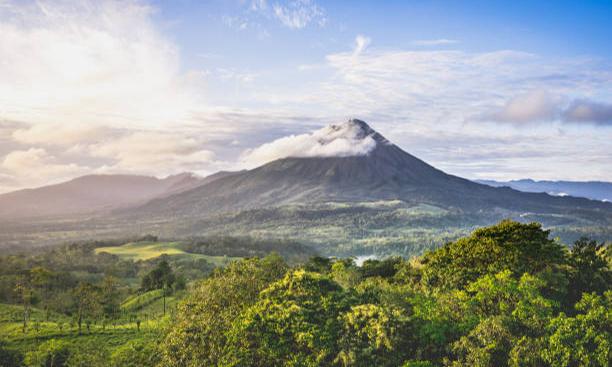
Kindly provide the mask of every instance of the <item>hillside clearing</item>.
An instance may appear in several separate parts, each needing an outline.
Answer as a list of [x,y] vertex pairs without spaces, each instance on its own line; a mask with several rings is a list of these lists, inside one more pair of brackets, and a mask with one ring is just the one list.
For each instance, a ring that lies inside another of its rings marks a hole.
[[200,254],[189,253],[179,248],[181,242],[133,242],[118,246],[99,247],[95,249],[96,254],[103,252],[118,256],[123,259],[137,261],[142,260],[142,261],[154,259],[162,255],[177,256],[194,259],[204,259],[218,266],[223,266],[236,258],[224,256],[212,256]]

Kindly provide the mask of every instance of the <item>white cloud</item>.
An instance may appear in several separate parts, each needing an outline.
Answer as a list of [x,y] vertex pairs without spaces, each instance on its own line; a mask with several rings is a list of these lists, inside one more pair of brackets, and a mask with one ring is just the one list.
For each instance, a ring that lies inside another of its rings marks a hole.
[[530,123],[552,122],[573,123],[587,123],[599,125],[612,125],[612,104],[595,102],[585,98],[576,99],[568,102],[568,98],[563,98],[558,96],[554,96],[542,90],[537,90],[514,97],[509,100],[501,107],[490,113],[484,115],[481,119],[499,122],[505,122],[521,124]]
[[248,166],[257,166],[278,159],[288,157],[342,157],[366,155],[376,147],[376,142],[370,135],[363,135],[363,130],[357,125],[349,122],[340,124],[328,126],[310,133],[304,134],[287,136],[262,145],[259,147],[245,152],[242,157],[243,162]]
[[355,46],[353,51],[353,55],[356,56],[360,55],[368,46],[371,42],[371,38],[362,35],[358,35],[355,39]]
[[249,22],[247,18],[236,16],[227,16],[227,15],[222,17],[222,20],[225,25],[233,29],[240,31],[246,30],[249,26]]
[[124,136],[92,145],[89,149],[92,156],[109,159],[114,162],[109,167],[105,167],[105,171],[126,172],[148,172],[152,170],[158,175],[182,172],[188,170],[200,170],[209,163],[214,162],[215,154],[211,151],[203,148],[203,143],[192,137],[184,134],[168,132],[150,131],[138,131],[129,133]]
[[601,103],[590,101],[586,99],[580,99],[572,102],[563,113],[563,120],[569,122],[584,122],[605,125],[612,125],[612,104]]
[[488,119],[501,122],[523,123],[534,122],[553,121],[557,119],[560,101],[559,97],[555,97],[544,91],[540,90],[536,90],[528,93],[517,96],[511,99],[499,110],[485,116],[484,119]]
[[[612,95],[608,87],[612,77],[606,64],[594,59],[551,59],[518,51],[468,52],[457,50],[421,51],[371,48],[354,58],[354,49],[327,55],[326,62],[333,76],[308,90],[299,90],[302,99],[287,96],[286,103],[299,104],[309,109],[324,107],[328,114],[350,114],[365,120],[402,148],[451,173],[471,177],[501,176],[509,178],[537,177],[543,179],[582,179],[586,178],[610,180],[609,167],[612,130],[596,127],[592,124],[568,124],[558,120],[570,100],[582,99],[612,100]],[[524,121],[543,120],[544,124],[483,122],[483,116],[497,113],[508,120],[512,117]],[[522,144],[526,141],[535,143],[526,150]],[[467,163],[462,157],[469,155],[471,160]],[[589,161],[589,169],[584,168],[584,161]]]
[[8,7],[0,7],[0,113],[0,118],[37,123],[88,124],[158,126],[187,120],[196,103],[197,93],[191,86],[190,80],[181,73],[178,52],[175,46],[157,31],[152,19],[153,9],[138,1],[43,1],[32,2],[7,1]]
[[50,124],[42,124],[32,125],[28,127],[15,130],[12,134],[15,141],[26,144],[35,145],[52,145],[65,146],[69,147],[78,144],[89,143],[101,140],[112,133],[109,129],[101,126],[75,125],[77,126],[55,123]]
[[22,185],[33,186],[37,186],[65,180],[69,178],[87,173],[90,168],[71,163],[60,163],[57,158],[49,154],[45,149],[37,148],[31,148],[27,150],[20,150],[14,151],[5,156],[0,166],[2,168],[13,174],[17,174],[19,178],[12,176],[14,181],[18,181]]
[[325,12],[321,7],[311,0],[292,0],[284,4],[277,3],[273,5],[274,16],[285,26],[294,29],[299,29],[304,28],[313,22],[321,26],[325,25],[326,21]]
[[415,45],[420,46],[435,46],[448,45],[455,44],[459,43],[459,41],[450,39],[434,39],[430,40],[419,40],[411,42]]
[[250,9],[253,11],[259,11],[267,9],[268,5],[266,0],[252,0],[251,2]]

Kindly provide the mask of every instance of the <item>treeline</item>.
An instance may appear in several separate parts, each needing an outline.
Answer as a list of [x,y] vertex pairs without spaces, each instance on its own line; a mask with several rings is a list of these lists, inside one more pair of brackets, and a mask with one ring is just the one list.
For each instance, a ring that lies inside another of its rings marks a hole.
[[[184,288],[189,280],[205,277],[214,269],[214,265],[203,259],[175,259],[165,256],[146,261],[123,260],[117,256],[103,252],[95,253],[96,247],[112,245],[116,242],[85,242],[56,247],[45,252],[0,256],[0,303],[19,306],[23,333],[26,333],[41,322],[57,321],[58,327],[67,329],[74,325],[80,332],[83,327],[95,323],[105,326],[131,319],[137,320],[139,316],[121,310],[120,303],[128,297],[156,289],[164,289],[163,297]],[[42,317],[36,318],[32,317],[33,308],[43,311]]]
[[296,241],[280,239],[260,239],[248,236],[210,236],[208,237],[197,237],[181,242],[180,248],[186,252],[216,256],[241,257],[263,257],[273,252],[277,253],[290,262],[304,262],[317,253],[311,248]]
[[50,297],[46,306],[57,312],[70,297],[71,290],[81,282],[97,283],[102,281],[104,277],[113,277],[117,279],[135,278],[140,270],[138,265],[130,261],[124,261],[115,256],[106,253],[96,254],[94,249],[101,244],[93,243],[72,244],[51,249],[41,253],[10,255],[0,257],[0,303],[21,303],[22,296],[17,286],[18,284],[31,283],[38,291],[32,295],[32,301],[37,304],[42,298]]
[[350,260],[335,260],[316,258],[301,266],[291,268],[279,257],[272,256],[235,262],[201,282],[180,306],[159,349],[159,364],[165,366],[514,366],[609,366],[612,360],[612,279],[608,247],[582,238],[569,250],[553,240],[540,225],[503,221],[497,225],[477,230],[470,236],[454,241],[413,261],[396,258],[379,261],[371,260],[358,267]]

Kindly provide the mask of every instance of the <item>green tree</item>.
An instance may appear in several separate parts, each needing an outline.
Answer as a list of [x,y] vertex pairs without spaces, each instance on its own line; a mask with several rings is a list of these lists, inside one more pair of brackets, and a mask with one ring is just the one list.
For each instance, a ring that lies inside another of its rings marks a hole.
[[119,282],[115,277],[111,276],[106,276],[103,280],[100,287],[100,299],[102,310],[105,317],[110,318],[115,318],[117,315],[120,309],[121,294],[118,287]]
[[304,270],[312,272],[317,272],[323,274],[327,274],[330,270],[331,272],[332,260],[326,257],[316,256],[312,256],[304,265]]
[[100,290],[92,284],[84,282],[81,282],[73,291],[73,297],[75,305],[75,314],[79,336],[82,332],[82,324],[86,319],[95,317],[99,315],[101,311]]
[[247,309],[233,324],[229,334],[223,366],[251,366],[255,367],[276,366],[328,366],[332,364],[338,352],[337,345],[342,325],[340,315],[349,310],[350,303],[343,290],[337,283],[322,275],[301,270],[288,273],[282,280],[272,284],[262,292],[257,303]]
[[585,293],[581,301],[575,305],[578,312],[574,317],[569,317],[562,313],[557,317],[551,320],[548,326],[549,336],[546,342],[546,347],[542,351],[542,357],[550,365],[554,367],[585,367],[608,366],[612,365],[612,291],[608,290],[603,296]]
[[45,318],[48,322],[49,316],[50,306],[49,304],[50,292],[52,285],[53,273],[43,267],[35,267],[30,270],[30,276],[33,288],[34,287],[38,292],[45,314]]
[[469,283],[486,274],[495,274],[504,270],[510,270],[519,277],[524,273],[537,274],[549,267],[557,267],[566,264],[566,255],[562,246],[549,238],[549,231],[542,229],[540,223],[533,223],[525,224],[508,220],[504,220],[496,225],[475,230],[470,236],[451,242],[436,250],[425,254],[422,261],[424,265],[423,279],[428,285],[450,289],[464,287]]
[[218,365],[227,342],[226,337],[226,332],[244,309],[256,302],[260,292],[272,282],[283,276],[287,268],[283,260],[277,255],[272,255],[262,259],[247,259],[231,263],[224,269],[218,269],[209,277],[196,286],[189,296],[179,304],[176,315],[161,345],[162,361],[163,366],[213,366]]
[[22,307],[22,329],[23,333],[26,333],[31,310],[31,306],[33,295],[33,289],[30,274],[28,273],[23,275],[18,278],[17,283],[15,287],[15,291],[19,296]]
[[353,287],[358,284],[361,279],[361,274],[359,268],[355,264],[352,258],[338,260],[333,263],[331,268],[330,277],[344,288],[349,288]]
[[403,260],[399,257],[392,257],[382,260],[365,260],[360,268],[361,272],[363,278],[373,277],[377,277],[390,278],[394,277],[399,269],[403,264]]
[[109,364],[109,352],[105,345],[99,342],[93,341],[89,341],[84,343],[79,343],[77,347],[73,347],[67,362],[67,367],[107,367]]
[[409,351],[406,344],[407,339],[406,332],[408,328],[408,318],[399,308],[389,309],[373,304],[356,305],[341,316],[343,324],[339,340],[339,352],[335,361],[342,366],[390,366],[397,366],[406,358]]
[[155,340],[139,339],[130,341],[119,347],[112,353],[111,360],[111,367],[152,367],[156,366],[160,363],[161,357],[158,348],[156,347]]
[[23,361],[23,355],[19,351],[14,349],[10,349],[5,341],[0,341],[0,366],[4,367],[17,366],[21,366]]
[[176,277],[167,260],[160,261],[156,267],[143,277],[141,285],[141,290],[148,291],[158,289],[162,289],[163,307],[163,314],[166,315],[166,299],[168,292],[172,287],[176,280]]
[[24,362],[27,367],[61,367],[68,366],[68,362],[70,354],[69,344],[64,341],[52,339],[40,345],[35,351],[29,352],[26,354]]
[[467,367],[475,366],[480,367],[493,367],[504,366],[507,364],[508,354],[512,345],[513,338],[508,325],[509,320],[505,317],[501,316],[493,316],[482,320],[473,330],[453,344],[453,350],[458,356],[456,360],[447,364],[454,367],[466,366]]
[[157,265],[157,266],[144,276],[141,282],[141,289],[146,292],[151,290],[162,289],[171,287],[174,282],[176,278],[172,269],[170,265],[167,260],[161,260]]
[[569,255],[569,263],[572,268],[569,279],[569,293],[567,301],[571,305],[579,301],[583,293],[589,293],[594,292],[601,294],[608,289],[612,283],[612,272],[610,268],[610,260],[607,255],[606,246],[597,242],[583,237],[574,243]]
[[[541,290],[545,283],[540,279],[524,273],[518,280],[511,271],[507,270],[493,275],[484,275],[462,289],[440,290],[433,292],[423,292],[407,293],[408,299],[412,306],[409,310],[410,326],[414,331],[414,357],[439,363],[445,358],[449,360],[446,364],[469,365],[479,362],[481,366],[495,366],[493,361],[506,360],[518,338],[524,336],[537,339],[543,335],[548,320],[557,308],[555,302],[542,296]],[[526,349],[514,351],[518,356]]]

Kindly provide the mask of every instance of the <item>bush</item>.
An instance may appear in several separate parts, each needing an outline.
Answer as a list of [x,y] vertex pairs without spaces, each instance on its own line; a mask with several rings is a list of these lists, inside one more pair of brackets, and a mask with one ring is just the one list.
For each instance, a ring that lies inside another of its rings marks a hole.
[[111,366],[116,367],[141,367],[156,366],[160,361],[160,355],[153,341],[145,340],[133,340],[118,348],[111,354]]
[[5,342],[0,341],[0,367],[17,366],[22,365],[22,361],[23,357],[18,351],[12,350],[7,348]]
[[52,339],[40,345],[36,351],[28,352],[25,358],[25,365],[29,367],[59,367],[68,366],[68,361],[70,357],[70,350],[67,342],[54,339]]

